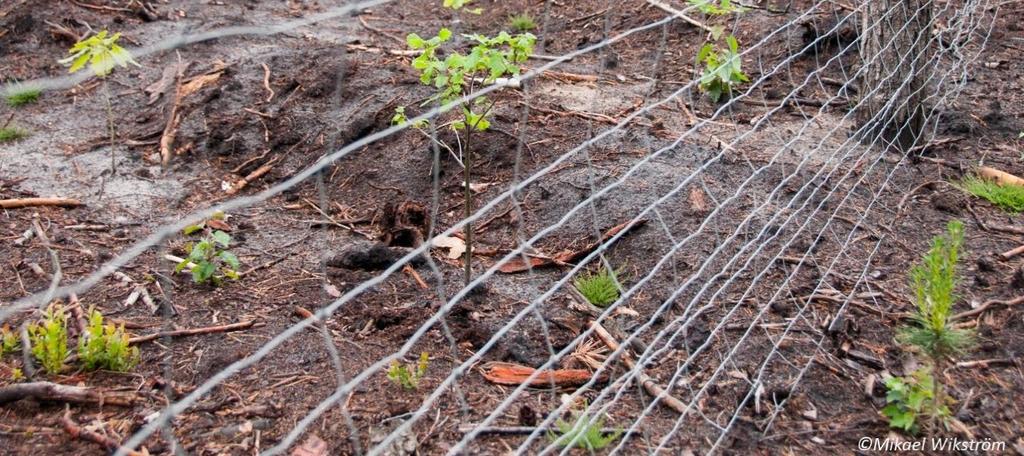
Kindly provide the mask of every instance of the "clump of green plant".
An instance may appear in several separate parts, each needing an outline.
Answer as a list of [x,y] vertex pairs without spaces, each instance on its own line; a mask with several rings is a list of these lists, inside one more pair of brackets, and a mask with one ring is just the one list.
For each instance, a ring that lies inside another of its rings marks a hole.
[[13,368],[11,371],[10,380],[13,382],[22,382],[25,378],[23,371],[19,368]]
[[[442,6],[453,10],[457,11],[465,7],[475,0],[443,0]],[[482,13],[482,8],[466,8],[465,11],[469,13],[478,15]]]
[[69,73],[76,73],[87,65],[94,74],[103,80],[102,84],[108,119],[110,139],[112,172],[116,172],[116,165],[114,149],[116,142],[116,132],[110,93],[106,78],[117,66],[126,67],[130,64],[141,66],[133,59],[132,54],[117,44],[122,34],[116,33],[110,36],[108,30],[102,30],[94,35],[77,42],[69,50],[70,57],[58,61],[62,64],[69,65]]
[[1014,185],[1010,184],[1002,185],[992,180],[986,179],[974,175],[965,177],[957,186],[964,191],[976,197],[982,198],[1003,210],[1014,214],[1024,212],[1024,186]]
[[[494,83],[498,78],[519,76],[521,72],[520,64],[526,61],[533,49],[537,37],[529,33],[513,35],[503,32],[493,38],[480,35],[463,35],[476,44],[467,55],[457,51],[449,52],[444,59],[438,58],[438,51],[442,44],[450,40],[452,33],[448,28],[442,28],[435,37],[425,39],[414,33],[407,36],[408,46],[421,52],[412,62],[412,67],[419,72],[421,83],[436,87],[437,93],[423,104],[437,102],[445,106],[456,102],[482,85]],[[496,103],[482,96],[459,103],[459,115],[448,124],[457,137],[456,145],[464,170],[464,211],[467,218],[471,216],[473,204],[473,193],[470,186],[473,154],[473,132],[486,132],[491,127],[488,117]],[[473,229],[470,223],[464,227],[466,246],[464,261],[465,283],[469,284],[472,274]],[[405,119],[403,110],[395,115],[399,121]]]
[[0,143],[13,142],[24,138],[29,136],[29,134],[26,130],[16,127],[4,127],[0,129]]
[[79,355],[86,369],[105,369],[120,372],[126,372],[135,366],[139,362],[139,348],[129,346],[129,338],[125,331],[124,326],[118,327],[110,323],[104,325],[102,313],[92,308],[89,314],[89,320],[86,332],[79,340]]
[[[919,264],[913,266],[910,272],[911,285],[915,295],[915,309],[912,316],[914,324],[901,330],[898,336],[900,342],[914,347],[928,359],[929,370],[922,373],[916,373],[910,378],[905,377],[886,381],[893,398],[906,396],[911,403],[889,407],[882,413],[889,417],[891,426],[909,430],[907,423],[911,419],[910,427],[917,423],[917,417],[928,417],[933,424],[945,423],[949,417],[948,404],[952,399],[945,397],[941,375],[933,378],[931,372],[942,373],[950,357],[963,353],[973,344],[973,333],[968,330],[953,327],[950,322],[952,306],[957,298],[954,292],[958,280],[956,268],[964,236],[962,223],[956,220],[948,222],[946,235],[934,238],[930,249]],[[922,388],[930,390],[928,394],[922,395],[918,393],[912,396],[913,388]],[[912,411],[913,417],[905,416]]]
[[604,416],[596,418],[592,421],[585,413],[573,412],[573,422],[567,422],[561,419],[556,421],[557,432],[549,431],[548,438],[556,445],[563,448],[568,447],[577,447],[591,452],[603,449],[618,439],[624,433],[620,428],[610,433],[606,433],[603,428],[605,420]]
[[533,17],[526,12],[514,15],[509,18],[509,27],[519,32],[529,32],[536,29],[537,25]]
[[882,409],[882,413],[888,418],[890,426],[915,434],[919,431],[919,417],[930,417],[942,420],[948,419],[951,415],[948,405],[935,401],[935,380],[930,370],[926,368],[916,370],[910,377],[891,377],[885,380],[887,391],[886,400],[888,405]]
[[606,307],[620,298],[620,288],[615,272],[603,267],[595,273],[585,273],[580,275],[574,282],[575,288],[593,305],[599,307]]
[[689,4],[696,8],[703,13],[712,16],[718,16],[736,13],[744,13],[748,9],[738,5],[733,5],[731,0],[720,0],[717,2],[714,0],[689,0]]
[[401,363],[397,360],[393,360],[387,372],[387,378],[393,383],[407,390],[413,390],[418,388],[420,381],[425,375],[429,365],[429,354],[426,352],[422,352],[417,362],[418,363],[406,365]]
[[0,330],[0,355],[5,355],[17,352],[20,348],[20,340],[18,334],[10,329],[6,324]]
[[699,81],[699,88],[706,93],[712,101],[717,103],[723,94],[730,96],[735,86],[749,81],[749,77],[741,70],[742,62],[738,50],[738,41],[734,36],[730,35],[725,38],[727,49],[721,49],[710,43],[706,43],[701,49],[697,57],[698,64],[703,64],[705,69]]
[[6,95],[6,103],[11,107],[19,107],[28,104],[35,103],[41,95],[42,91],[37,88],[19,88],[14,89]]
[[50,374],[57,374],[64,368],[66,359],[68,355],[68,342],[66,322],[67,318],[63,307],[59,305],[52,305],[44,313],[43,317],[39,322],[30,324],[27,328],[32,347],[32,352],[35,358],[39,361],[46,372]]
[[199,284],[211,282],[215,285],[220,285],[224,278],[235,280],[239,279],[238,269],[241,264],[236,255],[228,250],[232,238],[225,232],[218,230],[208,233],[198,242],[187,242],[184,247],[189,256],[177,264],[175,272],[183,271],[192,264],[191,274],[194,282]]

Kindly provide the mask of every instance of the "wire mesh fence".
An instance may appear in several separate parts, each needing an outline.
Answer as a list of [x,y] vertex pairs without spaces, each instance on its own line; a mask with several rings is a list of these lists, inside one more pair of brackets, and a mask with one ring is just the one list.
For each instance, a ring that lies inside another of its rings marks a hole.
[[[888,235],[883,226],[862,237],[869,215],[892,211],[891,184],[916,148],[933,140],[940,111],[956,100],[988,38],[997,9],[985,1],[919,2],[912,7],[873,11],[868,0],[840,5],[826,0],[788,6],[766,35],[748,37],[738,56],[755,68],[749,81],[700,118],[685,107],[701,96],[699,74],[687,81],[670,81],[674,36],[696,10],[652,1],[635,8],[657,6],[665,15],[637,26],[627,11],[634,6],[608,4],[596,42],[554,57],[519,76],[521,108],[506,115],[518,119],[511,179],[481,200],[467,218],[444,214],[442,132],[431,124],[431,200],[424,237],[373,274],[324,299],[322,307],[261,343],[256,349],[223,366],[151,415],[115,452],[123,455],[161,438],[177,449],[176,420],[213,392],[282,351],[302,350],[302,344],[322,344],[330,360],[316,367],[319,376],[335,383],[330,394],[312,399],[283,433],[263,442],[266,454],[283,454],[327,422],[347,443],[344,453],[400,454],[400,448],[435,439],[437,452],[472,454],[506,451],[535,454],[566,454],[587,436],[563,432],[567,423],[620,427],[623,435],[609,446],[611,453],[718,452],[748,435],[768,436],[849,306],[879,296],[864,280]],[[417,120],[436,120],[451,108],[510,89],[491,84],[456,101],[345,144],[329,144],[328,152],[300,172],[252,195],[233,198],[162,225],[82,279],[64,284],[55,252],[52,286],[0,308],[0,321],[15,321],[19,313],[68,297],[81,298],[152,248],[163,249],[184,228],[215,215],[259,206],[302,185],[314,186],[321,210],[335,206],[327,174],[372,144],[407,134]],[[582,103],[591,107],[572,119],[586,131],[585,139],[529,168],[531,121],[551,114],[538,106],[544,95],[531,83],[569,61],[590,57],[605,65],[600,77],[615,77],[606,62],[638,36],[650,43],[640,103],[616,118],[598,116],[599,93]],[[351,342],[331,322],[362,303],[405,300],[392,284],[410,267],[425,272],[425,302],[402,307],[416,322],[400,344],[356,362]],[[430,351],[429,373],[409,410],[370,424],[350,404],[355,394],[377,394],[389,368]],[[473,271],[469,283],[460,281],[460,266],[436,256],[441,241],[474,232],[509,213],[515,221],[505,236],[514,246],[495,252]],[[354,12],[391,3],[381,0],[340,6],[313,16],[270,26],[232,28],[181,35],[135,51],[138,58],[203,41],[247,34],[270,35],[344,18]],[[574,281],[599,268],[616,272],[617,298],[601,308],[580,299]],[[514,384],[496,388],[483,379],[494,363],[511,357],[528,369]],[[498,316],[466,346],[465,320],[480,320],[478,305]],[[528,218],[530,195],[542,192],[555,200],[541,217]],[[588,240],[565,257],[550,252],[568,233]],[[69,88],[82,77],[28,82],[44,89]],[[319,249],[328,250],[333,236],[326,227],[313,233]],[[567,308],[586,317],[582,326],[557,318]],[[560,384],[556,372],[587,372],[580,381]],[[617,155],[609,172],[607,150],[628,148],[636,153]],[[545,1],[541,30],[552,28],[546,12],[560,6]],[[677,106],[676,116],[665,120],[654,113]],[[743,20],[728,21],[734,35],[742,35]],[[493,435],[517,435],[497,448]],[[534,356],[516,356],[516,347],[525,345]],[[333,287],[321,262],[322,287]],[[901,116],[912,102],[920,116]],[[345,71],[340,69],[336,86],[346,87]],[[533,413],[528,427],[511,427]],[[502,302],[499,312],[484,302]],[[173,353],[166,372],[173,377]]]

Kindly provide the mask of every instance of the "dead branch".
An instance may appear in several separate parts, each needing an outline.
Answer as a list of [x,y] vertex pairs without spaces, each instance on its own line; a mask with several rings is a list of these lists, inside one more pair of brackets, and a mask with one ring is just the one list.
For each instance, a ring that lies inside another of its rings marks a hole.
[[270,103],[275,96],[275,91],[271,88],[270,84],[270,80],[271,72],[269,66],[264,63],[260,63],[264,70],[264,74],[263,83],[265,88],[269,94],[265,102]]
[[61,419],[61,423],[64,430],[74,439],[79,439],[92,442],[100,445],[109,451],[114,451],[121,450],[126,454],[133,456],[141,456],[149,453],[141,453],[123,447],[118,443],[105,436],[98,433],[81,427],[74,422],[70,416],[70,409],[66,409],[64,414]]
[[[667,391],[659,385],[650,377],[637,367],[628,352],[623,351],[620,358],[629,369],[637,371],[637,379],[646,391],[653,396],[661,398],[663,403],[670,408],[681,414],[685,414],[687,410],[686,405],[676,398],[667,393]],[[597,336],[613,351],[617,351],[620,346],[611,334],[596,321],[593,321],[588,324],[594,331]]]
[[956,314],[949,318],[951,321],[974,316],[980,314],[992,307],[1001,306],[1005,306],[1007,307],[1016,305],[1024,302],[1024,295],[1010,300],[990,300],[983,303],[974,309]]
[[79,200],[68,198],[53,197],[51,198],[24,198],[6,199],[0,200],[0,209],[11,209],[42,206],[51,206],[71,208],[83,205]]
[[648,3],[664,11],[674,15],[688,23],[705,31],[708,33],[714,33],[711,28],[677,10],[671,6],[657,0],[647,0]]
[[255,319],[231,324],[191,329],[164,331],[144,336],[139,336],[128,339],[130,344],[137,344],[154,340],[165,337],[173,337],[197,335],[242,330],[254,327]]
[[999,254],[1003,260],[1009,260],[1018,255],[1024,252],[1024,245],[1012,249]]
[[43,381],[41,382],[19,383],[10,385],[0,388],[0,405],[30,398],[38,400],[47,401],[82,403],[123,406],[133,406],[139,397],[133,393],[119,393],[103,392],[85,387],[71,386]]
[[258,179],[272,170],[274,165],[279,158],[276,158],[269,161],[252,172],[243,178],[237,181],[226,191],[227,195],[234,195],[243,189],[252,182]]
[[167,121],[159,143],[160,144],[161,164],[167,166],[173,155],[174,143],[181,119],[179,113],[180,106],[183,98],[183,92],[182,87],[184,76],[184,72],[189,64],[182,64],[180,54],[178,54],[178,59],[174,97],[171,102],[171,106]]

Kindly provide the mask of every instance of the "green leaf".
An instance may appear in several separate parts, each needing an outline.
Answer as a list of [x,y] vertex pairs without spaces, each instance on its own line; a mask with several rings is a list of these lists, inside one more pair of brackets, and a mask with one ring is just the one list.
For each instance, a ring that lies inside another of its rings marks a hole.
[[426,41],[421,38],[418,34],[414,33],[410,33],[406,39],[408,46],[414,49],[423,49],[426,45]]
[[219,255],[222,260],[235,271],[240,267],[240,262],[236,255],[230,252],[226,251],[221,251]]
[[181,231],[185,235],[190,235],[194,233],[202,230],[205,226],[205,222],[200,222],[202,223],[187,226]]
[[218,230],[212,233],[212,238],[214,242],[222,247],[228,247],[231,241],[230,235],[222,231]]

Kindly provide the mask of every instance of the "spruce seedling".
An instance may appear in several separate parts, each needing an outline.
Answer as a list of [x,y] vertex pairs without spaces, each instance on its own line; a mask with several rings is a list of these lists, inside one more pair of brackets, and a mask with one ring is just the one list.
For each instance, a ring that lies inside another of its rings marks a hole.
[[[957,298],[954,292],[958,280],[956,268],[964,236],[962,223],[955,220],[948,223],[946,235],[934,238],[930,249],[919,264],[913,266],[910,272],[911,286],[915,294],[914,324],[902,330],[897,337],[900,342],[915,347],[928,358],[931,369],[923,374],[915,373],[913,378],[903,378],[891,381],[890,392],[896,405],[888,407],[882,413],[889,417],[891,426],[911,430],[918,415],[929,417],[934,424],[943,423],[949,418],[947,403],[951,400],[945,396],[941,375],[950,357],[965,352],[973,343],[973,334],[968,330],[953,327],[950,322],[952,307]],[[928,394],[923,395],[913,388],[929,389]],[[933,377],[931,372],[941,373]],[[928,405],[921,409],[920,404]]]
[[581,275],[574,281],[574,285],[579,292],[594,306],[604,308],[618,300],[620,293],[619,285],[617,280],[616,273],[606,268],[602,267],[595,273],[586,273]]
[[0,143],[4,143],[16,141],[25,138],[29,136],[29,132],[20,128],[16,127],[4,127],[0,129]]
[[413,390],[418,388],[420,381],[425,375],[429,365],[429,354],[426,352],[422,352],[416,364],[405,365],[394,359],[387,372],[387,378],[393,383],[407,390]]
[[46,372],[50,374],[58,374],[64,367],[68,352],[66,320],[66,313],[61,305],[52,305],[44,313],[43,318],[39,322],[30,324],[27,328],[32,347],[32,352],[34,356],[41,364]]
[[140,357],[138,347],[129,347],[129,338],[125,331],[124,326],[118,327],[110,323],[104,325],[102,313],[94,309],[90,309],[87,333],[79,339],[79,355],[86,369],[105,369],[118,372],[126,372],[135,366],[138,362]]
[[107,110],[110,139],[112,172],[116,173],[116,166],[114,148],[116,144],[116,132],[110,94],[106,78],[117,66],[126,67],[130,64],[141,66],[133,59],[132,54],[117,44],[121,34],[117,33],[110,35],[107,30],[102,30],[96,34],[74,44],[69,51],[70,56],[58,62],[70,66],[69,73],[75,73],[88,65],[93,74],[103,80],[102,86]]
[[599,417],[591,421],[585,413],[573,412],[573,422],[567,422],[559,418],[556,423],[557,432],[549,431],[548,437],[555,445],[563,448],[568,447],[574,447],[584,449],[591,452],[603,449],[618,439],[624,432],[620,429],[606,434],[603,429],[605,417]]
[[[492,83],[499,78],[519,76],[521,69],[519,65],[527,60],[533,49],[536,39],[534,35],[526,33],[513,36],[505,32],[493,37],[478,35],[463,35],[475,44],[470,53],[450,52],[443,60],[438,57],[439,46],[451,39],[452,31],[443,27],[434,38],[425,39],[414,33],[407,36],[407,45],[421,53],[412,62],[412,67],[419,72],[421,82],[436,88],[438,92],[426,102],[440,102],[444,106],[454,103],[464,96],[474,92],[478,85]],[[473,100],[462,102],[459,106],[461,114],[449,124],[455,134],[464,133],[465,139],[456,141],[464,170],[464,211],[466,219],[472,215],[473,193],[470,186],[473,154],[473,132],[485,132],[491,127],[488,118],[495,103],[481,96]],[[473,230],[470,223],[464,227],[466,246],[464,261],[464,278],[467,285],[472,279]],[[404,119],[404,108],[401,113]]]
[[705,68],[698,84],[702,91],[706,92],[711,100],[717,103],[723,94],[730,95],[734,87],[744,82],[749,82],[749,77],[741,70],[742,62],[738,50],[738,42],[734,36],[730,35],[725,38],[727,49],[718,49],[713,43],[706,43],[701,49],[697,57],[698,64],[704,64]]
[[534,30],[537,26],[532,16],[525,12],[520,14],[514,15],[509,18],[509,25],[512,29],[522,33]]
[[28,104],[35,103],[41,95],[42,91],[36,88],[22,87],[14,87],[6,97],[6,103],[11,107],[19,107]]

